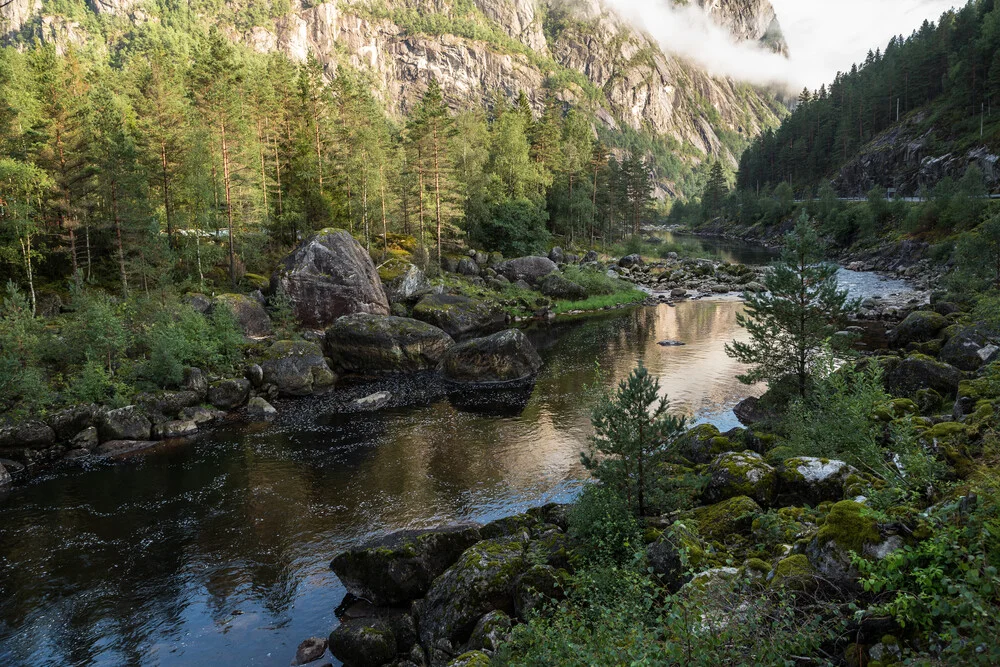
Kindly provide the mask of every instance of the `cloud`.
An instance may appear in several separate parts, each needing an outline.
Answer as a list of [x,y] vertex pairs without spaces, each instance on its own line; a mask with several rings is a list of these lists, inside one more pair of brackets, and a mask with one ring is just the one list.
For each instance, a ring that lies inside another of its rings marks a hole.
[[852,64],[864,60],[869,49],[884,48],[893,35],[908,35],[926,19],[934,21],[954,4],[955,0],[771,0],[789,46],[790,58],[759,49],[756,44],[736,44],[727,30],[717,25],[698,7],[691,5],[674,7],[663,0],[654,4],[644,0],[606,0],[607,5],[640,29],[651,35],[664,50],[690,59],[717,75],[724,75],[756,84],[780,86],[793,93],[805,87],[816,90],[822,83],[830,83],[837,71],[848,71]]

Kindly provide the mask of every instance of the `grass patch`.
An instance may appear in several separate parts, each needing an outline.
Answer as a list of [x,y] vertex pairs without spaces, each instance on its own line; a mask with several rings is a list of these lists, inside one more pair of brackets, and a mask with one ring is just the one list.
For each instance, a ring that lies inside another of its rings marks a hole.
[[581,301],[560,301],[555,303],[552,309],[555,313],[560,314],[573,311],[593,311],[616,306],[640,303],[646,299],[648,295],[640,290],[630,289],[626,291],[608,295],[595,295]]

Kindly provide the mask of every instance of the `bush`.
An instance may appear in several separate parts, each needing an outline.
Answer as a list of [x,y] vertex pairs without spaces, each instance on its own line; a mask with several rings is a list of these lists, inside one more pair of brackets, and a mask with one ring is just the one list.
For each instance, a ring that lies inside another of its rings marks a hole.
[[509,257],[517,257],[543,251],[549,244],[549,234],[545,227],[548,214],[527,198],[505,200],[492,204],[488,209],[484,218],[474,221],[471,227],[470,238],[476,246],[498,251]]
[[642,545],[641,527],[627,502],[613,490],[598,484],[591,484],[586,487],[569,513],[569,533],[580,545],[581,550],[591,562],[620,564],[630,562],[641,549]]
[[12,283],[8,283],[6,296],[3,300],[0,318],[0,411],[14,409],[21,414],[32,414],[49,404],[52,397],[44,374],[39,364],[38,350],[44,334],[42,322],[33,316],[27,299]]
[[572,265],[568,265],[562,271],[565,278],[582,286],[589,295],[608,295],[630,291],[633,287],[628,283],[618,278],[609,276],[605,271],[590,269]]
[[228,368],[241,356],[243,340],[234,316],[228,309],[223,307],[215,308],[209,317],[204,317],[186,303],[164,313],[154,322],[146,338],[149,350],[149,358],[140,370],[139,377],[159,387],[178,386],[182,380],[185,367],[195,365],[211,370],[223,370]]
[[72,403],[96,403],[101,404],[110,400],[114,394],[114,386],[104,364],[94,360],[88,360],[83,366],[81,370],[70,382],[64,396]]

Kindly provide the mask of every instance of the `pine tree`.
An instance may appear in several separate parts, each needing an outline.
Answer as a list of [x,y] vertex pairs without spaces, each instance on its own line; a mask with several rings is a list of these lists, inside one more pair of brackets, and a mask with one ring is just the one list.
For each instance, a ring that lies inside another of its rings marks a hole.
[[604,485],[618,493],[640,517],[646,516],[651,501],[655,502],[655,479],[658,464],[662,463],[668,450],[665,444],[674,440],[684,431],[686,419],[669,414],[670,403],[667,397],[660,397],[660,386],[641,362],[626,379],[621,381],[614,395],[603,394],[591,418],[595,433],[591,440],[591,451],[581,455],[582,464]]
[[783,257],[763,279],[765,291],[746,295],[746,313],[737,316],[737,323],[748,331],[750,341],[736,341],[726,346],[727,354],[750,367],[738,379],[747,385],[765,381],[773,384],[792,376],[800,395],[805,396],[814,367],[853,304],[848,303],[846,291],[837,289],[837,265],[822,263],[823,252],[819,238],[804,213],[793,231],[786,235]]
[[706,219],[713,218],[719,215],[722,209],[728,190],[728,185],[724,170],[721,161],[715,161],[712,165],[702,198],[703,212],[703,217]]

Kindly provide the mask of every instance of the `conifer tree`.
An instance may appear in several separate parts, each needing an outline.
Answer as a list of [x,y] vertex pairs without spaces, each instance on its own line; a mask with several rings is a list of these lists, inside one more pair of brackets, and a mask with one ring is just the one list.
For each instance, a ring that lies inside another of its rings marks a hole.
[[737,323],[749,333],[750,341],[736,341],[726,346],[727,354],[750,367],[737,378],[746,385],[765,381],[773,384],[791,376],[800,395],[805,397],[816,361],[822,356],[831,338],[854,305],[848,302],[847,291],[838,289],[836,265],[823,262],[822,244],[804,213],[793,230],[785,238],[785,248],[781,260],[762,279],[766,291],[746,295],[746,312],[737,316]]

